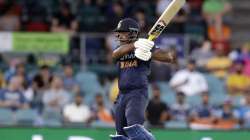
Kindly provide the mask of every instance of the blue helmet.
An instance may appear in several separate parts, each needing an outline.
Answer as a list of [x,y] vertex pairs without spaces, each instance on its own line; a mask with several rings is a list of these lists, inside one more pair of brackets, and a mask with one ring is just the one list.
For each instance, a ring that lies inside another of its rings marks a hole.
[[131,41],[137,40],[137,39],[139,35],[139,24],[134,20],[130,18],[126,18],[121,20],[120,20],[115,30],[113,31],[116,32],[129,32],[129,36],[128,40]]

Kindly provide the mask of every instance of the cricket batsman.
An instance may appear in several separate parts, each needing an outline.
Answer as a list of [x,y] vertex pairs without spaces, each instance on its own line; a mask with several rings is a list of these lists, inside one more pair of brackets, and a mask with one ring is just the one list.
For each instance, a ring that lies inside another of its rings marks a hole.
[[137,22],[131,18],[127,18],[120,21],[117,26],[115,30],[116,36],[119,42],[119,46],[113,52],[112,57],[116,60],[119,71],[119,92],[118,96],[114,105],[114,110],[116,129],[116,135],[110,135],[112,140],[155,140],[154,136],[142,126],[145,120],[144,115],[148,102],[148,77],[150,73],[150,64],[151,60],[156,60],[164,62],[173,63],[176,61],[176,53],[172,51],[163,50],[155,46],[154,42],[144,38],[139,38],[140,28]]

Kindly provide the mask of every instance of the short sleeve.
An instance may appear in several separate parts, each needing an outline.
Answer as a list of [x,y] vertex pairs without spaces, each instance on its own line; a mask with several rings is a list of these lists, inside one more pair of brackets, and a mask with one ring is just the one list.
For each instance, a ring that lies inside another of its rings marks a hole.
[[186,72],[182,71],[180,71],[176,73],[172,78],[169,83],[171,87],[172,86],[175,86],[179,84],[180,84],[186,80],[187,80],[187,76]]

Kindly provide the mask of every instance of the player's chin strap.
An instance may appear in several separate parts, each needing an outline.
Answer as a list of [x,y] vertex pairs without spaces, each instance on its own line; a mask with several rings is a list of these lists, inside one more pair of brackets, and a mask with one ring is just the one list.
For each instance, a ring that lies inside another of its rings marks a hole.
[[154,136],[141,125],[137,124],[127,127],[124,127],[124,130],[128,136],[130,140],[155,140]]

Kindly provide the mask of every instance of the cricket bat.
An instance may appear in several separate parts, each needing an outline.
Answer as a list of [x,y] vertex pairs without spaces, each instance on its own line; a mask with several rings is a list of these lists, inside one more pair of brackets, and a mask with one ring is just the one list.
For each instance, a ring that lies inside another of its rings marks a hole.
[[151,40],[152,41],[156,39],[162,32],[172,19],[184,5],[186,1],[187,0],[172,0],[172,1],[165,10],[154,25],[151,29],[148,34],[148,40]]

